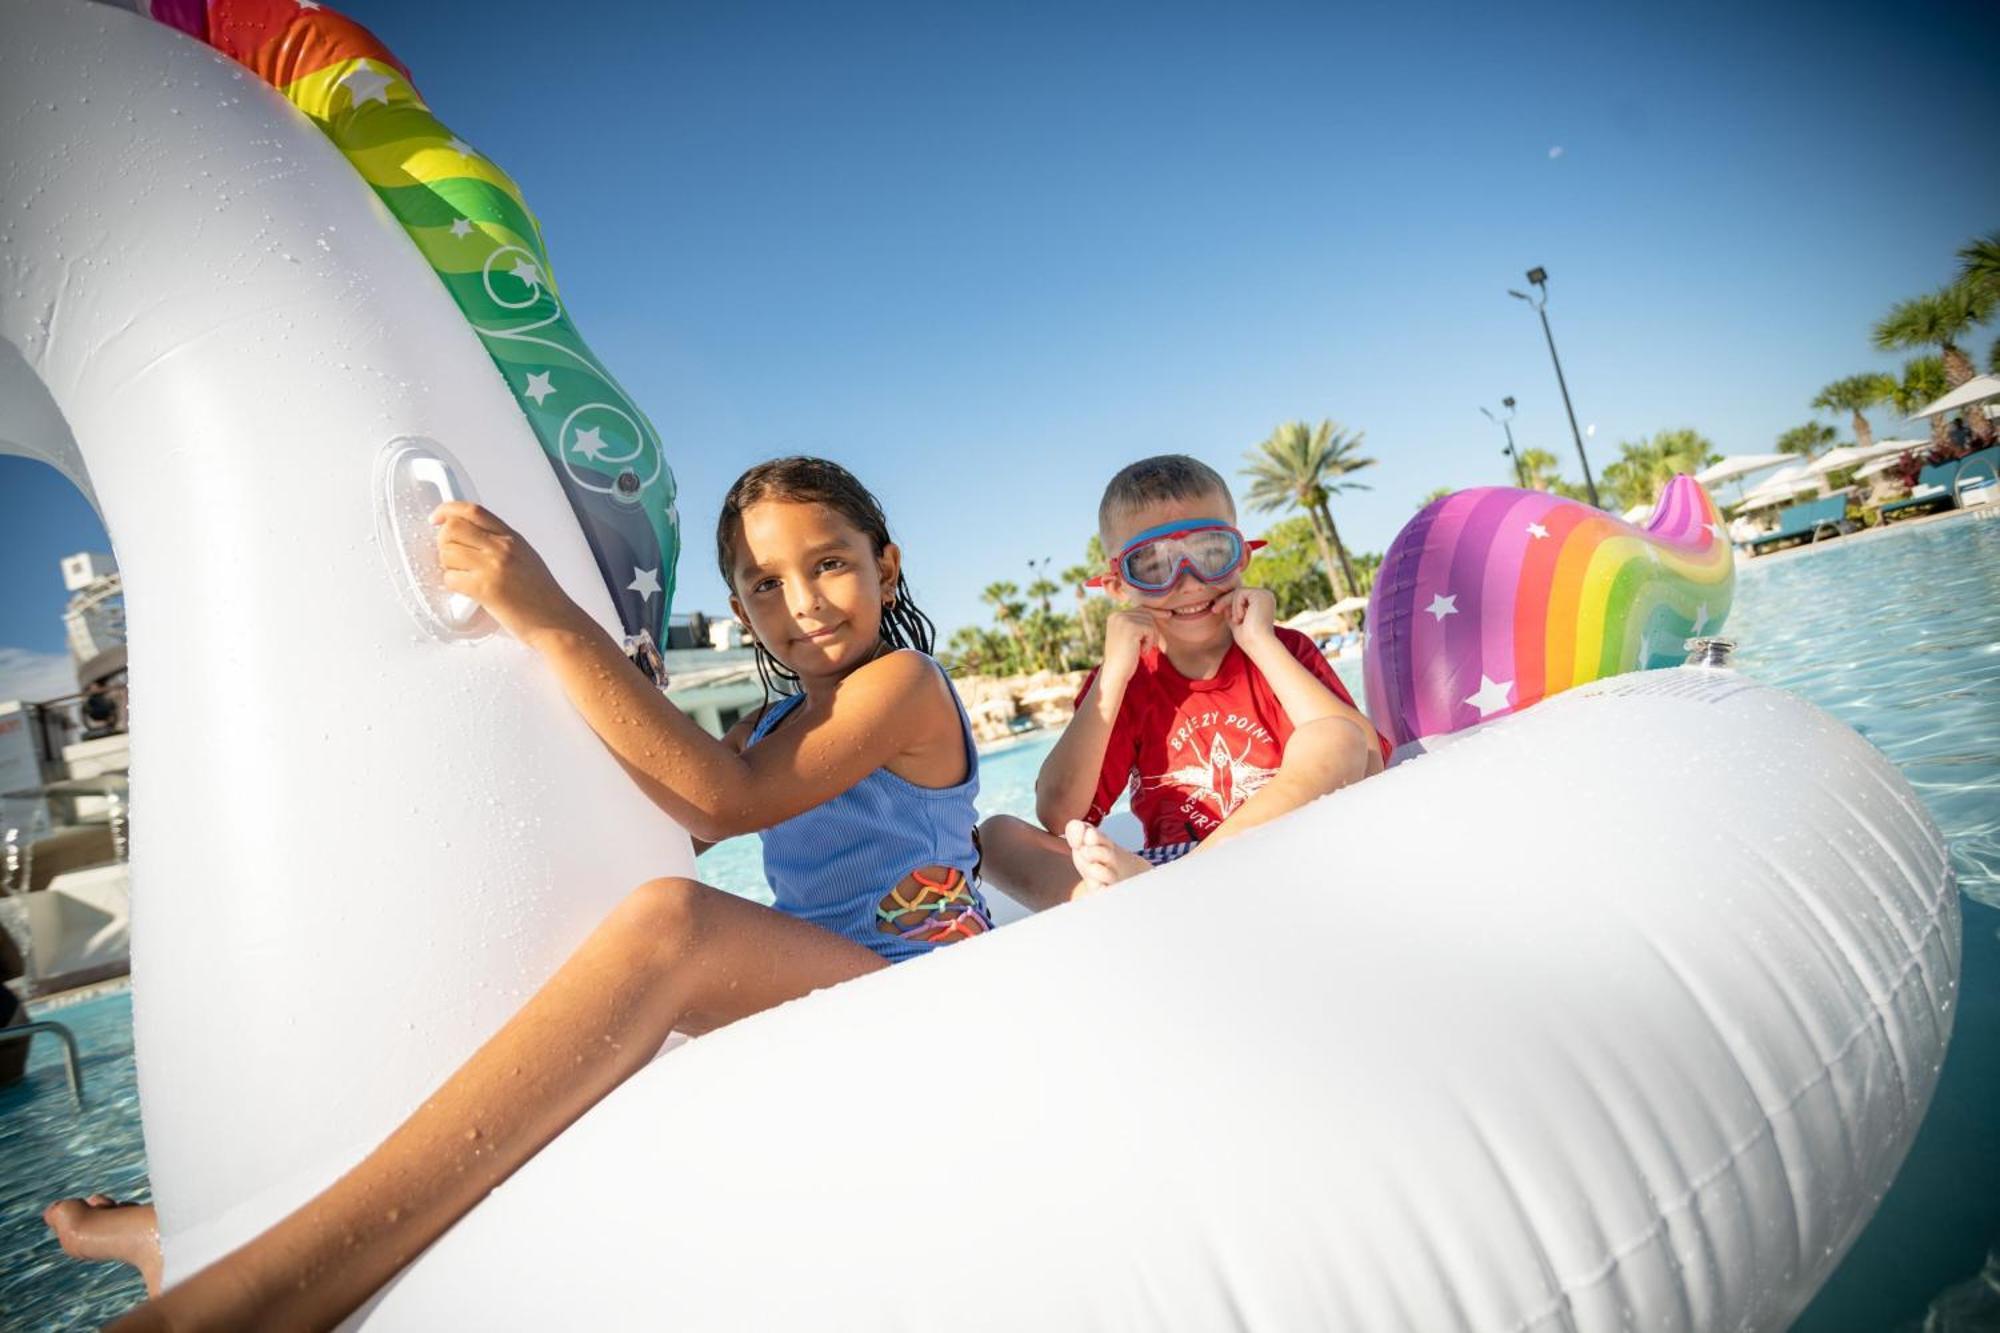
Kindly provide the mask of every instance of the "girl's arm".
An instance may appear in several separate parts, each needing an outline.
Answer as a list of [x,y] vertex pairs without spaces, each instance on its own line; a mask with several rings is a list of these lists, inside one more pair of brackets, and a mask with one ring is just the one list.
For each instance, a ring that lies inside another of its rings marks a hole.
[[547,660],[572,703],[647,795],[696,838],[710,843],[773,826],[824,802],[900,756],[960,742],[958,717],[942,675],[920,653],[896,652],[864,665],[842,680],[824,712],[780,729],[743,754],[709,736],[639,673],[605,632],[565,595],[527,542],[496,517],[476,505],[454,501],[436,511],[447,588],[476,598],[508,630]]
[[1141,611],[1115,612],[1107,622],[1104,660],[1071,720],[1046,758],[1036,780],[1037,816],[1045,829],[1060,835],[1069,821],[1086,817],[1097,788],[1113,726],[1143,650],[1157,642],[1152,620]]
[[[764,715],[764,709],[760,709],[740,719],[727,730],[721,738],[721,743],[737,755],[742,754],[756,725]],[[695,856],[699,856],[716,845],[714,841],[691,837]],[[628,768],[628,772],[638,781],[640,776]]]

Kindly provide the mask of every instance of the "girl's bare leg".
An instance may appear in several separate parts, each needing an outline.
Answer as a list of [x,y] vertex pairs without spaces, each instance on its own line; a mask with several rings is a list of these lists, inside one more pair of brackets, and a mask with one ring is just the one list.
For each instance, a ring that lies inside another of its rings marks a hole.
[[689,879],[651,880],[629,895],[511,1020],[370,1155],[326,1190],[254,1240],[112,1325],[119,1330],[179,1328],[332,1328],[556,1135],[652,1058],[672,1031],[701,1032],[886,965],[877,955],[849,940]]
[[1071,900],[1079,886],[1079,876],[1071,856],[1071,848],[1064,839],[1013,816],[996,815],[983,822],[979,829],[983,879],[1023,906],[1038,912]]
[[157,1296],[160,1287],[161,1261],[155,1209],[149,1204],[121,1204],[100,1193],[81,1199],[63,1199],[47,1207],[42,1216],[64,1251],[78,1260],[123,1262],[137,1268],[144,1278],[148,1296]]

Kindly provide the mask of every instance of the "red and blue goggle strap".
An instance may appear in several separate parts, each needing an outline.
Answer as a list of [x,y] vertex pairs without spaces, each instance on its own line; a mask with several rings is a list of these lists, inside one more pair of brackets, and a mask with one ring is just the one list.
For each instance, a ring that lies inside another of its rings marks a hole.
[[[1130,585],[1145,590],[1154,590],[1153,586],[1134,580],[1126,568],[1126,561],[1133,552],[1155,541],[1188,536],[1198,532],[1217,530],[1226,532],[1235,538],[1238,548],[1237,558],[1229,566],[1212,577],[1225,577],[1245,562],[1249,554],[1268,545],[1264,540],[1246,540],[1234,525],[1219,520],[1191,522],[1176,521],[1150,528],[1136,535],[1111,559],[1109,573],[1086,580],[1085,587],[1105,587],[1110,573],[1116,573]],[[1170,587],[1184,567],[1204,581],[1210,581],[1184,557],[1176,565],[1170,578],[1159,587]]]

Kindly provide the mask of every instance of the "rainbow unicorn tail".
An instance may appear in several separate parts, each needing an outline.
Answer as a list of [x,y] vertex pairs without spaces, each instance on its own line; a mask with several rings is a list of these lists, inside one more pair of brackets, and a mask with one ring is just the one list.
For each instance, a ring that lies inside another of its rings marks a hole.
[[580,338],[556,285],[538,223],[512,178],[442,124],[419,96],[408,70],[372,32],[316,0],[136,0],[138,10],[241,63],[319,127],[394,216],[474,329],[538,439],[586,537],[629,641],[644,635],[664,648],[678,552],[677,488],[650,421]]
[[1494,487],[1457,492],[1426,507],[1400,532],[1383,560],[1370,600],[1364,678],[1369,713],[1379,731],[1396,745],[1446,733],[1523,708],[1573,686],[1614,674],[1681,663],[1687,637],[1717,630],[1731,607],[1734,558],[1714,503],[1693,477],[1677,476],[1669,483],[1643,530],[1583,503],[1543,492]]

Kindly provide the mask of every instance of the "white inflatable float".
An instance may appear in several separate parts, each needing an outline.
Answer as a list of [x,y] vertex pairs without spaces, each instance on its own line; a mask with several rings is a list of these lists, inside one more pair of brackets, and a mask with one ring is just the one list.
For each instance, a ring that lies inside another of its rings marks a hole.
[[[371,1327],[1780,1328],[1801,1309],[1867,1220],[1920,1124],[1948,1038],[1958,962],[1957,902],[1942,842],[1910,789],[1876,750],[1811,706],[1722,670],[1676,668],[1581,685],[1144,884],[1048,914],[738,1024],[657,1060],[468,1216],[361,1316]],[[637,794],[525,651],[427,597],[396,520],[444,465],[530,535],[574,594],[616,620],[569,501],[484,350],[405,237],[321,132],[238,66],[141,17],[68,0],[0,0],[0,448],[53,462],[97,500],[128,580],[135,731],[135,1008],[145,1131],[171,1281],[225,1252],[346,1169],[497,1025],[632,884],[692,868],[687,840]]]

